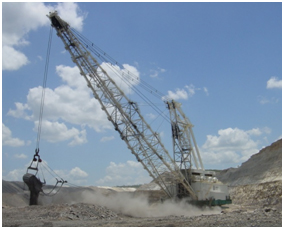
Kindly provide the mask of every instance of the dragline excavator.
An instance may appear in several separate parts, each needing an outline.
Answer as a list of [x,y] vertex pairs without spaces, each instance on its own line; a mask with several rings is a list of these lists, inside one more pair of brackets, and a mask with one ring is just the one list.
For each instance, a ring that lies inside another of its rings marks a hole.
[[126,143],[128,148],[149,174],[169,198],[182,198],[187,197],[193,201],[208,203],[212,205],[229,203],[230,199],[227,186],[219,182],[214,175],[214,172],[204,170],[202,162],[194,137],[192,130],[192,125],[181,110],[181,105],[173,100],[164,101],[169,110],[172,130],[174,157],[172,158],[160,139],[157,134],[145,120],[141,114],[137,103],[129,99],[124,92],[110,76],[104,68],[100,65],[98,60],[90,53],[92,52],[97,56],[101,55],[91,50],[92,43],[87,44],[83,42],[82,36],[69,26],[69,24],[59,17],[56,11],[50,12],[48,16],[51,22],[51,26],[56,30],[58,36],[63,42],[66,50],[70,53],[72,60],[78,67],[81,75],[85,78],[88,86],[100,104],[101,108],[105,113],[109,121],[113,124],[114,128],[119,134],[122,140]]

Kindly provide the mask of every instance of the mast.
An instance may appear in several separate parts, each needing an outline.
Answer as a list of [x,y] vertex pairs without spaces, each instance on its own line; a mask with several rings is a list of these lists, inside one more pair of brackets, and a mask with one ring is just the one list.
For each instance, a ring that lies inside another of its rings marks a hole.
[[[180,169],[192,169],[193,165],[197,169],[204,170],[203,163],[199,151],[195,138],[192,128],[193,128],[193,125],[183,112],[181,108],[181,104],[173,100],[167,102],[171,120],[173,145],[174,159],[175,163],[178,164]],[[193,163],[191,157],[193,155]]]
[[72,32],[68,23],[61,19],[56,11],[49,14],[48,16],[51,21],[51,25],[56,29],[58,37],[63,41],[66,50],[70,53],[72,60],[78,67],[81,75],[85,78],[87,84],[94,96],[99,101],[102,110],[106,113],[108,120],[113,124],[114,128],[119,134],[122,140],[126,143],[129,150],[143,166],[147,170],[149,174],[161,188],[169,197],[175,197],[175,192],[173,188],[178,182],[183,185],[193,199],[197,199],[196,194],[175,163],[156,134],[145,120],[141,114],[137,103],[131,101],[108,74],[80,41],[78,37]]
[[[186,117],[181,108],[181,103],[176,102],[175,100],[165,102],[167,103],[170,115],[172,131],[173,151],[174,161],[185,178],[191,186],[192,180],[191,174],[193,168],[199,169],[204,171],[202,160],[196,143],[192,128],[193,126],[189,119]],[[176,191],[178,196],[181,197],[187,196],[188,194],[187,190],[185,189],[183,185],[177,184]]]

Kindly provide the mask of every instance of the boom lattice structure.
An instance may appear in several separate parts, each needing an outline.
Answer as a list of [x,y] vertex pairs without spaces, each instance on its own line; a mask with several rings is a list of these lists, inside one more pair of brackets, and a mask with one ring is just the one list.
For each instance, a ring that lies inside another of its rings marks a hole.
[[151,128],[149,124],[145,120],[141,114],[137,103],[131,101],[108,74],[100,65],[96,59],[92,56],[85,45],[82,44],[77,36],[71,31],[69,24],[60,18],[56,12],[53,12],[48,15],[52,25],[63,42],[67,51],[71,54],[72,61],[76,64],[80,71],[80,73],[85,79],[89,88],[91,89],[95,98],[99,101],[101,108],[106,114],[108,119],[113,125],[115,129],[119,134],[122,140],[124,140],[131,152],[143,166],[147,170],[149,174],[169,197],[174,197],[176,189],[176,184],[182,185],[194,200],[198,198],[191,186],[167,151],[157,135]]

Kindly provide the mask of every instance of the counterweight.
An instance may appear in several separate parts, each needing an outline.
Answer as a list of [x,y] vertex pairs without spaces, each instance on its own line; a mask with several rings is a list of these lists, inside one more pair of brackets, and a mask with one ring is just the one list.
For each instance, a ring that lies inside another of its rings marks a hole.
[[185,177],[181,172],[179,168],[169,154],[155,132],[151,128],[149,124],[145,120],[141,114],[137,103],[131,101],[108,74],[100,65],[96,59],[91,55],[87,48],[83,45],[75,34],[71,30],[69,24],[60,18],[56,12],[53,12],[48,15],[51,21],[51,25],[56,29],[58,35],[64,43],[66,49],[71,55],[72,60],[80,70],[80,74],[84,77],[95,98],[99,101],[101,108],[106,114],[108,119],[113,125],[116,130],[131,152],[142,165],[149,174],[169,197],[175,197],[176,190],[176,184],[180,184],[185,188],[192,198],[196,200],[197,196]]

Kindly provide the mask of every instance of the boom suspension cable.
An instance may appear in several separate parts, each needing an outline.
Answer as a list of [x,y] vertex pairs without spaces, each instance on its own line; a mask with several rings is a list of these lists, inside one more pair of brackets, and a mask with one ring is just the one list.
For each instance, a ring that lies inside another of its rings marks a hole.
[[143,87],[144,89],[151,93],[158,98],[160,99],[165,95],[161,92],[160,92],[148,83],[140,78],[136,75],[130,71],[126,69],[127,70],[123,70],[124,66],[120,63],[110,56],[105,52],[93,43],[83,35],[79,33],[79,32],[72,28],[70,29],[76,34],[78,39],[91,51],[99,58],[103,61],[106,61],[106,63],[111,63],[112,65],[116,65],[120,67],[124,73],[130,77],[132,81],[141,82],[141,84],[139,86]]
[[[109,67],[112,71],[117,76],[134,91],[135,91],[138,96],[146,102],[150,107],[157,112],[158,116],[163,117],[166,121],[170,123],[170,119],[168,115],[164,113],[161,109],[154,104],[151,99],[150,99],[146,96],[135,86],[133,82],[139,83],[138,85],[148,92],[152,95],[160,99],[164,96],[164,94],[160,92],[152,86],[145,81],[144,82],[141,78],[130,71],[126,69],[124,69],[125,67],[93,43],[73,28],[70,29],[77,35],[77,37],[81,43],[85,45],[87,49],[88,49],[94,54]],[[121,68],[121,73],[115,66],[115,65]]]

